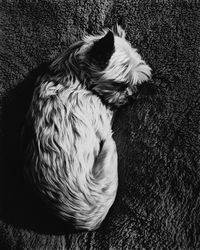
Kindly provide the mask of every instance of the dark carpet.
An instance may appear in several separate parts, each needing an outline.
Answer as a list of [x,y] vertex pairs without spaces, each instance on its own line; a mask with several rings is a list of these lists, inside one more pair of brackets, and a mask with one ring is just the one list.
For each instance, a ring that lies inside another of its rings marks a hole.
[[[200,7],[198,1],[142,0],[111,0],[61,1],[51,0],[29,1],[9,1],[0,2],[1,16],[0,20],[1,32],[0,57],[1,82],[0,87],[0,249],[142,249],[172,249],[189,250],[200,249],[200,49]],[[127,33],[127,38],[153,69],[152,81],[141,86],[133,104],[118,111],[114,125],[114,137],[117,144],[119,159],[119,187],[116,200],[100,229],[94,232],[74,232],[64,223],[54,218],[23,182],[20,152],[20,135],[25,113],[28,107],[33,89],[33,84],[37,76],[45,67],[45,63],[51,60],[72,43],[78,40],[85,34],[94,33],[106,26],[110,27],[116,22],[121,22]]]

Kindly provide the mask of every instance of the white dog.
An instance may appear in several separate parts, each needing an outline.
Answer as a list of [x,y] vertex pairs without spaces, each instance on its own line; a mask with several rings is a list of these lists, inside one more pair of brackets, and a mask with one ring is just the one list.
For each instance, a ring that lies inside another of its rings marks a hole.
[[70,220],[76,228],[90,230],[97,229],[107,214],[115,199],[118,183],[116,146],[112,136],[111,122],[113,115],[112,106],[120,106],[126,103],[133,92],[134,86],[148,79],[151,74],[151,70],[134,48],[125,40],[125,33],[120,26],[117,26],[116,31],[106,30],[99,35],[86,37],[80,42],[73,45],[63,54],[50,64],[49,69],[39,78],[39,85],[35,90],[28,114],[26,127],[32,130],[32,137],[27,146],[25,168],[25,173],[32,185],[46,202],[53,210],[55,214],[64,220]]

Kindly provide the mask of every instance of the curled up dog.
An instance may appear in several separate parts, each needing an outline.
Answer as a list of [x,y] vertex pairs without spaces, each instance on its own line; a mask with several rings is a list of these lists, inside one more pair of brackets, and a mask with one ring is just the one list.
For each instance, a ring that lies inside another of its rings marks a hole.
[[77,229],[93,230],[98,228],[107,214],[115,199],[118,184],[117,161],[117,152],[115,143],[112,137],[112,122],[113,114],[112,107],[118,107],[128,102],[129,98],[133,93],[136,85],[145,81],[151,76],[151,69],[125,38],[125,32],[119,25],[114,31],[106,30],[95,36],[88,36],[73,45],[65,52],[50,64],[48,70],[39,79],[39,85],[35,90],[27,116],[25,128],[31,130],[32,136],[26,147],[25,160],[25,176],[55,214],[64,220],[70,220]]

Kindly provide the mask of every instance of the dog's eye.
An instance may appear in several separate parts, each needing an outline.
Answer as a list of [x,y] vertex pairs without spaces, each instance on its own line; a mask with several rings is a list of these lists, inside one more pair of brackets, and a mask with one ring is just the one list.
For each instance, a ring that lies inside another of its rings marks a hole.
[[120,81],[116,82],[117,81],[113,82],[112,82],[111,86],[114,87],[112,88],[119,92],[123,92],[128,88],[130,84],[129,84],[126,82],[118,82]]
[[126,90],[128,87],[128,83],[121,83],[119,87],[118,91],[122,92]]

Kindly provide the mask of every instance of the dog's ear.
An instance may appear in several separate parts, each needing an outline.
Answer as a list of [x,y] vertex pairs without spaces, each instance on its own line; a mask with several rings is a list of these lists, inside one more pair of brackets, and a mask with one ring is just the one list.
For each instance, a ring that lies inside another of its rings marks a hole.
[[113,32],[117,35],[122,38],[125,38],[126,34],[125,32],[120,25],[116,23],[112,28]]
[[97,63],[98,63],[101,65],[106,65],[108,62],[110,58],[114,52],[114,36],[113,32],[109,30],[105,36],[100,39],[96,41],[89,52],[89,57]]

